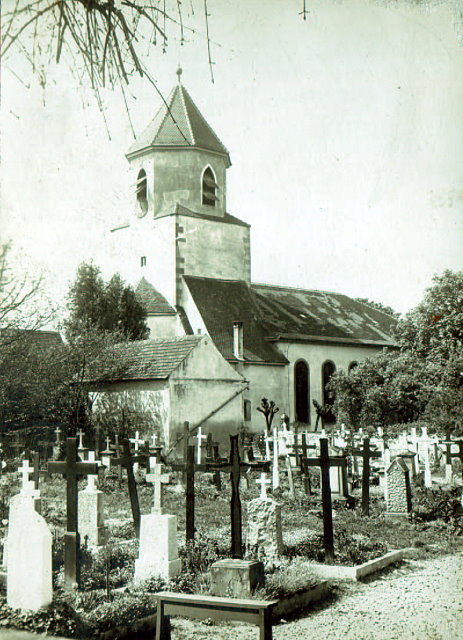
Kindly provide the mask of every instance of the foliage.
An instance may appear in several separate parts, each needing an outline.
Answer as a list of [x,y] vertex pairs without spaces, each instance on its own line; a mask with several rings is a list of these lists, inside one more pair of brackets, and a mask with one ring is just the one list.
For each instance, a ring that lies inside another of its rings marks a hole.
[[413,506],[412,519],[416,522],[427,522],[437,520],[441,520],[447,524],[456,535],[463,535],[463,507],[461,499],[461,490],[457,487],[450,489],[438,489],[416,488],[413,497]]
[[119,275],[115,274],[106,284],[101,277],[99,268],[92,264],[82,263],[78,268],[76,278],[71,287],[68,295],[70,314],[67,324],[67,335],[71,337],[94,328],[102,332],[117,332],[129,340],[136,340],[145,339],[149,334],[149,330],[146,324],[146,312],[132,288],[124,283]]
[[254,597],[261,599],[267,599],[280,598],[301,592],[319,582],[319,579],[311,569],[310,564],[305,560],[299,557],[286,561],[281,561],[279,565],[266,571],[265,586],[254,593]]
[[400,318],[400,314],[393,309],[391,307],[378,302],[372,301],[366,298],[355,298],[356,301],[383,312],[391,316],[396,319]]
[[374,427],[380,426],[387,431],[388,426],[404,424],[421,420],[428,424],[430,433],[436,432],[448,435],[463,435],[463,272],[445,271],[442,275],[433,277],[433,286],[428,289],[423,301],[398,323],[395,331],[400,350],[384,351],[359,364],[349,375],[341,371],[336,372],[329,383],[335,394],[334,410],[339,421],[356,428],[361,427],[371,432]]

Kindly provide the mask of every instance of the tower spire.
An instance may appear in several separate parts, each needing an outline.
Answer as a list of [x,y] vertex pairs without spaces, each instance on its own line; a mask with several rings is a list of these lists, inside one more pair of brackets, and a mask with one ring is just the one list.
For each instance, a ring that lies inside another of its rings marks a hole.
[[176,72],[176,73],[178,77],[178,83],[180,86],[181,82],[181,76],[183,72],[182,68],[179,66]]

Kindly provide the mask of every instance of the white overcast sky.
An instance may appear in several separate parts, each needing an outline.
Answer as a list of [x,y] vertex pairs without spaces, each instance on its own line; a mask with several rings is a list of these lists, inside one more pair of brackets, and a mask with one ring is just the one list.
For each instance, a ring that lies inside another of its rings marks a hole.
[[[173,29],[166,55],[152,48],[147,63],[162,92],[167,95],[175,81],[177,64],[182,65],[184,85],[230,152],[233,166],[228,170],[228,211],[252,224],[252,280],[284,284],[371,298],[404,312],[418,303],[435,272],[463,269],[463,18],[462,0],[425,1],[387,0],[306,0],[310,12],[305,22],[298,14],[303,0],[208,0],[215,83],[210,80],[205,38],[198,32],[181,48]],[[48,67],[43,88],[18,56],[3,62],[1,131],[2,241],[9,239],[31,272],[44,271],[50,294],[63,297],[79,263],[92,258],[104,269],[105,232],[131,212],[128,165],[124,155],[134,138],[120,93],[107,93],[103,95],[108,131],[91,93],[79,88],[66,65]],[[150,84],[136,81],[130,86],[129,107],[136,134],[141,132],[161,104]],[[191,0],[197,14],[185,22],[202,27],[203,2]]]

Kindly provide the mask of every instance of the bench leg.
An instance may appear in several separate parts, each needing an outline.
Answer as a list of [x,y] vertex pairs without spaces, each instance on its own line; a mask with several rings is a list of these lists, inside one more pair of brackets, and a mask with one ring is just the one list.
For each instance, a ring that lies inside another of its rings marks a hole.
[[272,623],[271,612],[269,609],[261,611],[260,616],[260,637],[259,635],[260,640],[272,640]]
[[170,625],[170,616],[166,616],[164,613],[164,604],[162,601],[158,601],[157,606],[156,632],[155,639],[158,640],[171,640]]

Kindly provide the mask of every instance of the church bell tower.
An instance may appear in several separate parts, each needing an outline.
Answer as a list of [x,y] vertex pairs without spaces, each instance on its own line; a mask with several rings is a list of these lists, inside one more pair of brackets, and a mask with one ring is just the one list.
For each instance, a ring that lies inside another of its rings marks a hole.
[[151,122],[137,138],[125,156],[130,164],[134,189],[129,222],[112,231],[112,251],[118,271],[134,284],[142,278],[151,283],[173,307],[182,306],[184,296],[183,275],[188,275],[250,281],[250,226],[226,212],[226,171],[231,165],[228,151],[204,118],[181,82],[182,70],[178,69],[178,82]]

